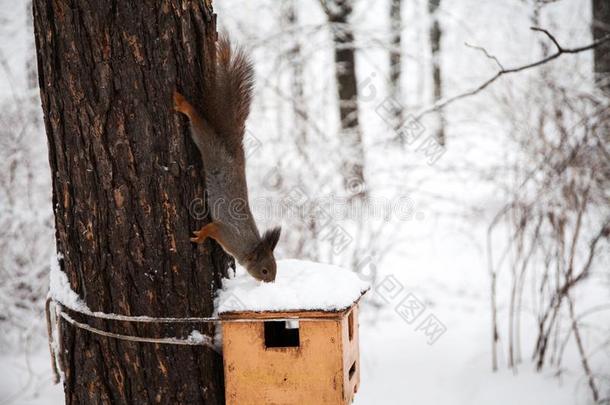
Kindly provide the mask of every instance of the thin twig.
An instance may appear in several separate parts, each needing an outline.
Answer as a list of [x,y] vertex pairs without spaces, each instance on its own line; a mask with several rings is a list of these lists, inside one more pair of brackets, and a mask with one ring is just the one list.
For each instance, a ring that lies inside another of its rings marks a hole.
[[506,69],[504,67],[497,57],[491,54],[484,48],[480,46],[478,46],[472,45],[466,42],[465,41],[464,45],[470,48],[481,51],[488,58],[494,61],[501,70],[502,70]]
[[564,50],[561,45],[560,45],[556,39],[548,30],[537,27],[530,27],[531,30],[544,33],[554,43],[558,51],[562,52]]

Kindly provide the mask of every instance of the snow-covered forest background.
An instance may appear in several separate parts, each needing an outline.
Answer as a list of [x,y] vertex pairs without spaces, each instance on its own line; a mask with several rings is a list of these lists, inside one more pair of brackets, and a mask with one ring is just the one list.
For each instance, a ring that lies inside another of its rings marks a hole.
[[[474,95],[461,98],[434,112],[433,106],[474,89],[500,71],[534,62],[563,49],[575,48],[593,43],[591,0],[396,0],[366,1],[226,0],[215,2],[219,25],[253,55],[256,73],[255,98],[246,141],[251,206],[261,227],[281,223],[284,231],[276,254],[348,266],[373,285],[361,313],[361,385],[356,404],[579,404],[610,403],[610,123],[608,84],[594,72],[593,51],[566,53],[543,65],[501,77]],[[61,388],[53,386],[43,313],[50,263],[55,253],[50,179],[40,105],[30,10],[24,0],[0,0],[0,371],[0,404],[62,404]],[[356,102],[339,101],[337,80],[349,80],[349,69],[335,62],[335,54],[355,54]]]

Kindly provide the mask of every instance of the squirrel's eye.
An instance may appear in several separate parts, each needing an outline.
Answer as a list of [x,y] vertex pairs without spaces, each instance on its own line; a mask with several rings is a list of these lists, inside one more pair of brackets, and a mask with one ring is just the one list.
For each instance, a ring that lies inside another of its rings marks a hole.
[[266,275],[268,272],[268,270],[267,269],[263,269],[262,272],[262,274]]

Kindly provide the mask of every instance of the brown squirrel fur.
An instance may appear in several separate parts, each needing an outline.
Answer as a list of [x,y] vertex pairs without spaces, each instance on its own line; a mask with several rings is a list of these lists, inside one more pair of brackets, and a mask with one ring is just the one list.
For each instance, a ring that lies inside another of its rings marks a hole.
[[253,67],[247,55],[240,48],[232,48],[228,37],[222,36],[216,43],[216,64],[204,79],[204,102],[197,108],[190,104],[181,93],[174,91],[174,109],[189,118],[192,138],[199,150],[204,163],[207,196],[213,222],[202,227],[191,240],[196,243],[201,243],[209,237],[215,240],[258,280],[269,282],[275,280],[276,272],[276,264],[273,251],[279,239],[281,228],[276,228],[266,231],[261,238],[249,206],[245,167],[245,156],[243,146],[246,120],[249,114],[253,88]]

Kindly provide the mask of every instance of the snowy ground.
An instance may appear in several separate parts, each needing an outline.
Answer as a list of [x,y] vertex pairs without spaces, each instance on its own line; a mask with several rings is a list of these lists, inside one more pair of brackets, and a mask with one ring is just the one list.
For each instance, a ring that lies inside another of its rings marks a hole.
[[483,346],[488,339],[488,326],[482,314],[473,313],[457,322],[448,323],[449,331],[431,347],[426,343],[424,336],[403,324],[401,320],[383,321],[376,326],[380,329],[361,327],[362,335],[362,385],[355,402],[360,405],[379,404],[397,405],[412,404],[489,404],[505,405],[576,404],[572,381],[567,381],[560,385],[558,380],[544,374],[536,374],[530,370],[531,366],[526,366],[516,376],[506,370],[494,374],[490,373],[490,356]]

